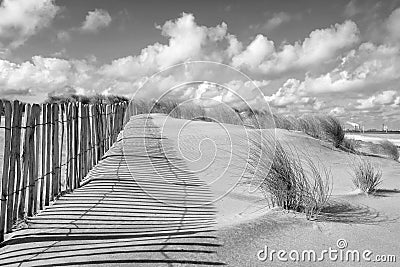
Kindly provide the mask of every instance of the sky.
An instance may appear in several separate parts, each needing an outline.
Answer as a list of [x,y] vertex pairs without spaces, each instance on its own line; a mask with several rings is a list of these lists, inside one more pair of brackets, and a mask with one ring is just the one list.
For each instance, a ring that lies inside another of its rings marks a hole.
[[[358,122],[368,128],[381,128],[384,122],[392,129],[400,129],[400,0],[388,0],[376,1],[368,0],[236,1],[232,0],[210,1],[174,0],[170,1],[74,0],[2,0],[0,6],[0,98],[17,99],[28,102],[42,102],[48,95],[79,94],[118,94],[130,96],[138,89],[144,91],[144,96],[153,97],[178,84],[186,70],[180,67],[159,76],[153,86],[141,87],[156,73],[176,64],[199,60],[216,62],[231,67],[252,80],[262,93],[260,97],[277,113],[299,115],[307,113],[335,115],[344,121]],[[184,97],[198,98],[205,94],[204,88],[214,88],[207,78],[228,87],[249,101],[255,98],[253,89],[237,75],[217,67],[190,67],[191,79],[206,81],[189,88]],[[226,92],[221,96],[212,95],[216,99],[229,101],[233,98]],[[213,78],[204,75],[205,69]]]

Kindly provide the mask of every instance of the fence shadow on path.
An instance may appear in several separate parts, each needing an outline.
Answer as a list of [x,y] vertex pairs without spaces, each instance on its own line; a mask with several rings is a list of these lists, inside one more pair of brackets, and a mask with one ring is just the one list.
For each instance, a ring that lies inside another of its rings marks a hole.
[[[71,193],[60,197],[55,203],[34,217],[28,219],[28,228],[17,232],[12,238],[2,243],[0,250],[0,266],[99,266],[179,266],[183,265],[202,266],[226,265],[217,258],[216,251],[219,245],[214,227],[216,211],[211,201],[212,197],[211,193],[201,180],[185,169],[185,165],[181,159],[169,156],[174,154],[173,147],[160,147],[160,138],[156,127],[146,127],[144,116],[139,116],[129,122],[115,144],[110,149],[103,158],[88,174],[82,181],[82,186]],[[168,149],[168,157],[162,154]]]

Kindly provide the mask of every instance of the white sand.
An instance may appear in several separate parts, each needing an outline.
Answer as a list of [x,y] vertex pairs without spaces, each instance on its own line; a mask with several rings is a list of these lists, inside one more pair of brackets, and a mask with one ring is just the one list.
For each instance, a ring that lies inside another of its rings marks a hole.
[[[162,127],[164,135],[173,140],[177,148],[180,149],[190,169],[197,172],[198,176],[208,183],[215,196],[218,211],[219,235],[224,244],[219,251],[220,255],[231,266],[280,266],[289,264],[281,262],[259,262],[256,253],[266,245],[271,249],[300,250],[313,249],[320,251],[329,247],[336,248],[336,241],[343,237],[348,243],[348,249],[371,250],[376,254],[395,254],[400,262],[400,225],[398,219],[400,215],[400,193],[391,190],[400,189],[400,163],[387,159],[371,158],[369,159],[383,168],[383,182],[380,187],[385,190],[377,196],[370,196],[355,194],[351,178],[351,161],[358,156],[330,148],[329,144],[312,138],[301,133],[295,133],[277,129],[277,138],[300,150],[307,149],[307,153],[331,169],[333,178],[333,199],[342,205],[326,215],[324,220],[313,222],[305,220],[305,215],[267,209],[265,201],[260,193],[250,193],[247,186],[237,185],[246,162],[246,132],[241,126],[226,125],[226,130],[213,123],[201,122],[191,122],[169,118],[163,127],[165,116],[154,116],[156,124]],[[397,266],[396,263],[347,263],[340,263],[345,266]],[[314,263],[306,262],[296,263],[296,266],[318,265],[323,266],[335,266],[339,263],[326,260],[324,262]],[[218,149],[214,152],[214,143]]]

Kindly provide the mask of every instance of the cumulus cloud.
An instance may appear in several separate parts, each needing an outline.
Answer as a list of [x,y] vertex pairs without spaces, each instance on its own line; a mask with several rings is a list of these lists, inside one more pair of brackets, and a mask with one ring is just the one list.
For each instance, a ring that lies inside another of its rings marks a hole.
[[303,41],[285,45],[281,48],[276,48],[274,43],[265,36],[259,34],[246,46],[238,40],[236,36],[228,33],[227,24],[223,22],[215,27],[206,27],[197,24],[193,15],[184,13],[177,20],[170,20],[157,27],[168,40],[168,44],[155,43],[143,49],[139,55],[120,58],[103,67],[103,74],[119,77],[125,76],[134,77],[159,70],[168,66],[189,60],[210,60],[225,63],[244,70],[248,70],[254,74],[271,76],[289,72],[294,69],[299,69],[311,66],[318,66],[335,59],[342,50],[353,46],[359,39],[357,26],[352,21],[347,21],[342,24],[338,24],[326,29],[316,30],[310,33],[310,36]]
[[80,29],[84,32],[90,32],[95,33],[104,28],[108,27],[111,23],[112,19],[108,11],[101,9],[96,9],[93,11],[89,11]]
[[331,109],[329,113],[329,115],[337,116],[341,116],[345,114],[346,111],[345,111],[344,107],[336,107],[332,109]]
[[399,99],[398,92],[397,92],[393,90],[389,90],[373,95],[366,99],[361,99],[357,100],[358,106],[355,107],[358,109],[370,109],[379,108],[383,106],[392,105],[398,105]]
[[336,93],[344,93],[351,94],[351,92],[363,91],[368,94],[369,91],[376,91],[376,86],[383,86],[388,83],[394,83],[400,79],[400,51],[398,47],[387,45],[375,45],[368,42],[360,45],[358,49],[352,50],[343,57],[341,63],[331,71],[316,77],[306,74],[305,79],[301,81],[297,79],[295,83],[290,79],[292,85],[290,91],[279,89],[280,97],[288,96],[293,98],[293,95],[302,96],[318,96]]
[[47,27],[57,14],[59,7],[55,5],[54,0],[2,0],[0,7],[0,47],[8,47],[12,49],[21,46],[30,37],[34,35],[43,28]]
[[247,47],[244,51],[237,55],[232,58],[232,62],[233,66],[238,67],[245,65],[251,69],[257,69],[265,58],[271,56],[274,51],[274,42],[270,41],[264,35],[258,34],[255,38]]
[[219,62],[223,62],[228,57],[237,54],[241,47],[241,43],[237,40],[235,36],[227,33],[227,26],[224,22],[214,27],[209,27],[201,26],[196,23],[193,15],[189,14],[183,13],[181,17],[175,20],[166,21],[163,26],[157,26],[163,36],[168,38],[168,44],[164,44],[156,43],[143,49],[139,55],[135,56],[129,56],[115,60],[109,64],[103,66],[101,70],[104,75],[117,78],[126,77],[133,79],[162,69],[172,65],[190,60],[210,60]]
[[312,105],[316,102],[316,98],[306,97],[304,89],[304,83],[302,83],[296,79],[288,79],[283,85],[283,86],[278,89],[278,91],[271,96],[266,96],[265,98],[269,103],[271,105],[277,107],[285,107],[289,105]]
[[27,61],[20,64],[18,64],[5,60],[0,60],[0,84],[2,88],[19,89],[24,90],[24,89],[44,87],[48,89],[66,85],[69,83],[74,83],[74,76],[81,71],[78,62],[55,58],[45,58],[38,56],[32,57],[32,62]]
[[[321,67],[320,65],[334,60],[343,52],[352,47],[360,41],[358,26],[353,21],[345,21],[344,23],[332,25],[331,27],[324,29],[318,29],[311,32],[309,37],[305,38],[303,42],[296,42],[293,44],[285,44],[281,49],[276,49],[273,43],[263,36],[258,34],[254,39],[242,53],[232,59],[232,64],[237,67],[247,67],[253,71],[268,75],[285,73],[290,70],[316,66]],[[254,64],[249,64],[249,62],[254,62]],[[253,59],[257,56],[257,60]]]
[[66,87],[71,87],[77,89],[80,94],[93,94],[109,88],[119,88],[119,92],[123,92],[127,85],[122,83],[119,85],[117,81],[104,78],[99,74],[97,68],[86,60],[77,60],[71,59],[69,60],[57,58],[49,58],[38,56],[34,56],[31,61],[26,61],[18,64],[7,60],[0,60],[0,95],[6,94],[10,97],[21,95],[27,95],[26,92],[33,96],[29,99],[36,101],[43,101],[49,93],[59,92],[64,92]]

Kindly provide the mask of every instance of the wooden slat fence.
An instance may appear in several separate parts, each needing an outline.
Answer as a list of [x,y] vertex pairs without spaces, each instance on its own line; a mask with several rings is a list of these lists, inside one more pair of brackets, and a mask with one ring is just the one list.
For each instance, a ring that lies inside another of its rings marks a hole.
[[0,242],[4,240],[4,234],[10,232],[18,223],[42,210],[58,197],[79,187],[80,182],[94,165],[101,159],[104,154],[115,141],[119,133],[131,116],[137,114],[134,105],[123,102],[115,104],[89,104],[75,103],[53,104],[24,104],[16,100],[12,102],[8,101],[0,101],[0,127],[4,134],[4,146],[0,148],[4,150],[2,172],[0,176]]

